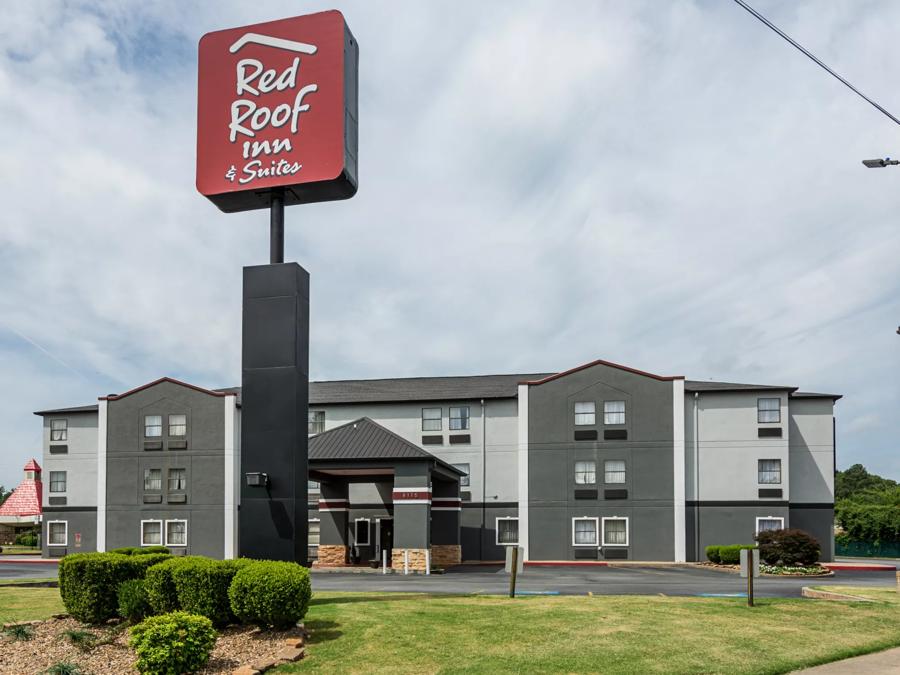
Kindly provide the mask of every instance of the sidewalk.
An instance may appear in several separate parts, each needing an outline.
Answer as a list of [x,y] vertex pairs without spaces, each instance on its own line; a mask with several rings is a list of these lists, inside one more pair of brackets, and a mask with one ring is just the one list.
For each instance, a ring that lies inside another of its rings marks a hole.
[[812,675],[843,675],[847,674],[860,675],[883,675],[900,674],[900,648],[894,648],[882,652],[856,657],[794,672]]

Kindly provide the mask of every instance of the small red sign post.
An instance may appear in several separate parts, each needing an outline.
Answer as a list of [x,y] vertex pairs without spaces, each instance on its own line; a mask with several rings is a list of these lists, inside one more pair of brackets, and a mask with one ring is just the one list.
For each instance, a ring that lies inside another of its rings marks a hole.
[[357,92],[358,46],[339,10],[330,11],[208,33],[199,43],[197,160],[196,183],[198,191],[227,213],[275,206],[280,198],[285,205],[351,198],[357,190]]

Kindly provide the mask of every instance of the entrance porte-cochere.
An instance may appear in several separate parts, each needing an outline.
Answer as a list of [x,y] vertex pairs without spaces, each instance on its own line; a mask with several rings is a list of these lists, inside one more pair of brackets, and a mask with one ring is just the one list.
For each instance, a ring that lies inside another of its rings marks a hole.
[[429,560],[432,567],[443,568],[461,563],[460,528],[461,503],[459,482],[462,472],[368,418],[362,418],[309,438],[309,478],[320,483],[318,566],[344,566],[354,564],[381,565],[384,559],[393,568],[403,568],[405,561],[411,571],[425,571]]

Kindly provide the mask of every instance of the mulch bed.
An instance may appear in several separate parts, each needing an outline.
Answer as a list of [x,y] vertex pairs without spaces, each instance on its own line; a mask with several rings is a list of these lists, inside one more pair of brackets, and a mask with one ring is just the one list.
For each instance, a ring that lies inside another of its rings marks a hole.
[[[773,574],[761,571],[761,576],[777,578],[808,578],[829,577],[834,576],[834,572],[824,568],[824,572],[813,574]],[[726,565],[707,561],[699,563],[700,566],[729,572],[740,573],[740,565]]]
[[[129,634],[126,625],[87,626],[70,617],[52,619],[32,624],[33,634],[31,639],[16,641],[5,635],[0,636],[0,673],[20,675],[40,673],[54,664],[65,661],[78,665],[84,673],[95,675],[119,675],[139,672],[134,668],[135,654],[127,645]],[[198,672],[208,675],[230,673],[241,666],[268,660],[276,661],[276,655],[284,649],[286,639],[302,637],[303,629],[299,627],[281,631],[271,630],[264,631],[251,626],[229,626],[221,630],[207,667]],[[64,633],[70,630],[89,631],[105,644],[98,644],[85,651],[74,645]]]

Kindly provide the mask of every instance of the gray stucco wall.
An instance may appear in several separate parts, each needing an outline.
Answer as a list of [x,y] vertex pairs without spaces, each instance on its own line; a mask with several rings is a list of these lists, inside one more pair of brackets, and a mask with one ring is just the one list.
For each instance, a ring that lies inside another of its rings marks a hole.
[[[55,509],[51,507],[44,509],[42,528],[42,557],[60,557],[68,553],[87,552],[92,552],[96,550],[96,536],[97,514],[96,509],[73,507],[59,507]],[[47,541],[48,526],[50,521],[63,521],[67,523],[67,541],[65,546],[48,546]]]
[[[163,382],[118,400],[110,400],[108,406],[107,454],[107,486],[106,549],[140,545],[141,520],[167,520],[187,520],[187,547],[172,548],[177,553],[204,555],[221,558],[224,554],[224,484],[225,478],[224,455],[224,399],[169,382]],[[185,414],[187,418],[187,449],[172,449],[167,427],[167,419],[169,414]],[[163,435],[161,439],[144,439],[144,415],[163,415]],[[167,477],[169,468],[185,468],[187,476],[187,490],[180,492],[167,490]],[[143,475],[146,468],[159,468],[162,473],[162,491],[144,491]],[[146,450],[145,441],[162,440],[163,450]],[[146,503],[145,498],[161,498],[161,503]],[[175,503],[184,494],[185,503]]]
[[[602,365],[595,365],[529,389],[528,432],[529,560],[568,560],[584,557],[626,556],[631,559],[674,560],[674,462],[673,383]],[[623,517],[628,519],[628,546],[602,547],[601,531],[603,517]],[[572,519],[577,517],[598,518],[598,546],[592,548],[573,545]],[[596,497],[575,499],[575,461],[592,460],[596,463],[597,481],[596,485],[578,485],[579,489],[596,489]],[[604,401],[626,401],[626,421],[624,425],[604,425]],[[575,426],[574,403],[582,401],[595,401],[596,424],[592,426]],[[605,460],[623,460],[626,468],[626,484],[604,484],[604,464]],[[605,429],[627,430],[627,440],[603,440]],[[598,440],[574,440],[575,430],[597,430]],[[608,499],[606,489],[628,490],[625,499]]]

